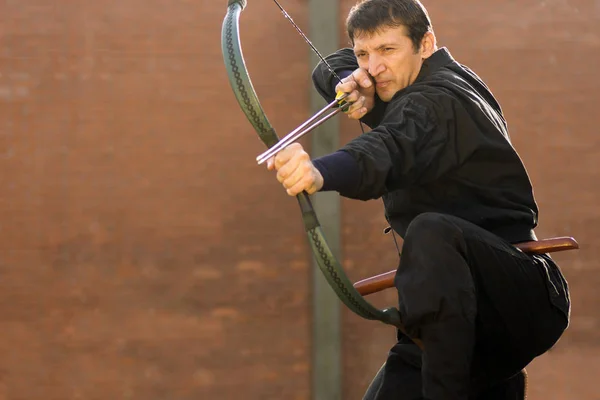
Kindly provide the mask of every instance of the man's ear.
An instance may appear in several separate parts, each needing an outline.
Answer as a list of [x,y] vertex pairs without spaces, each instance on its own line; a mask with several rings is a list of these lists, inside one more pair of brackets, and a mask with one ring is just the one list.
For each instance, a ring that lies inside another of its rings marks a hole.
[[437,49],[436,38],[433,32],[428,31],[425,34],[421,42],[421,55],[423,59],[429,58]]

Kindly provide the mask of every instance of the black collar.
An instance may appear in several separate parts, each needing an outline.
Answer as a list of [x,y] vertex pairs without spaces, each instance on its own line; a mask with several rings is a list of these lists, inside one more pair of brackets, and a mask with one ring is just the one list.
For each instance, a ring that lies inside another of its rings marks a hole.
[[433,73],[437,70],[455,61],[454,60],[448,49],[446,47],[442,47],[435,51],[431,56],[424,60],[420,71],[414,83],[421,81],[424,78]]
[[407,92],[411,86],[424,80],[433,73],[437,70],[455,61],[449,51],[446,47],[441,47],[432,54],[431,56],[424,60],[421,68],[415,80],[412,84],[407,87],[400,90],[393,96],[392,101]]

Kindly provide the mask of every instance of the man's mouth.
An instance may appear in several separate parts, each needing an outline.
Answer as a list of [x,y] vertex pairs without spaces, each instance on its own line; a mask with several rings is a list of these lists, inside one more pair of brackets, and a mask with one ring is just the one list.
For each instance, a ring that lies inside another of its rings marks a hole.
[[384,88],[388,86],[390,82],[391,81],[380,81],[376,82],[376,87],[379,88]]

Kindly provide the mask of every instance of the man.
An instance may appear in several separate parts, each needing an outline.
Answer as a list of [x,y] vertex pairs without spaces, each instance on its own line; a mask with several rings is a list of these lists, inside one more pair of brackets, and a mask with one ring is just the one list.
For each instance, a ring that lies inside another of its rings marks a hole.
[[[327,58],[330,65],[343,79],[339,84],[321,62],[312,74],[315,86],[327,101],[332,101],[337,90],[349,93],[347,115],[368,125],[372,129],[348,143],[337,152],[312,161],[299,143],[288,146],[267,163],[291,197],[301,192],[335,190],[345,197],[363,200],[383,198],[386,217],[394,231],[403,238],[402,255],[395,279],[401,316],[409,337],[400,334],[364,399],[418,399],[441,400],[468,399],[518,399],[523,390],[520,372],[530,361],[554,345],[568,325],[570,306],[567,284],[557,266],[548,255],[527,256],[510,244],[534,239],[538,212],[528,174],[510,142],[503,113],[493,94],[473,71],[455,61],[446,48],[438,49],[428,13],[418,0],[365,0],[350,10],[346,25],[353,49],[342,49]],[[410,340],[418,337],[424,345],[423,352]]]

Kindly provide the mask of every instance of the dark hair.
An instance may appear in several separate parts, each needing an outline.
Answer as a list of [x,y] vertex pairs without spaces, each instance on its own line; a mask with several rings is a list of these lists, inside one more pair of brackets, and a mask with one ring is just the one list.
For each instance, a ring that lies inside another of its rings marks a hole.
[[427,11],[419,0],[363,0],[353,6],[349,13],[346,23],[347,33],[353,45],[355,35],[364,33],[369,34],[375,33],[380,29],[386,27],[394,27],[405,26],[407,31],[408,36],[413,44],[415,52],[419,50],[421,41],[426,33],[432,31],[432,25]]

